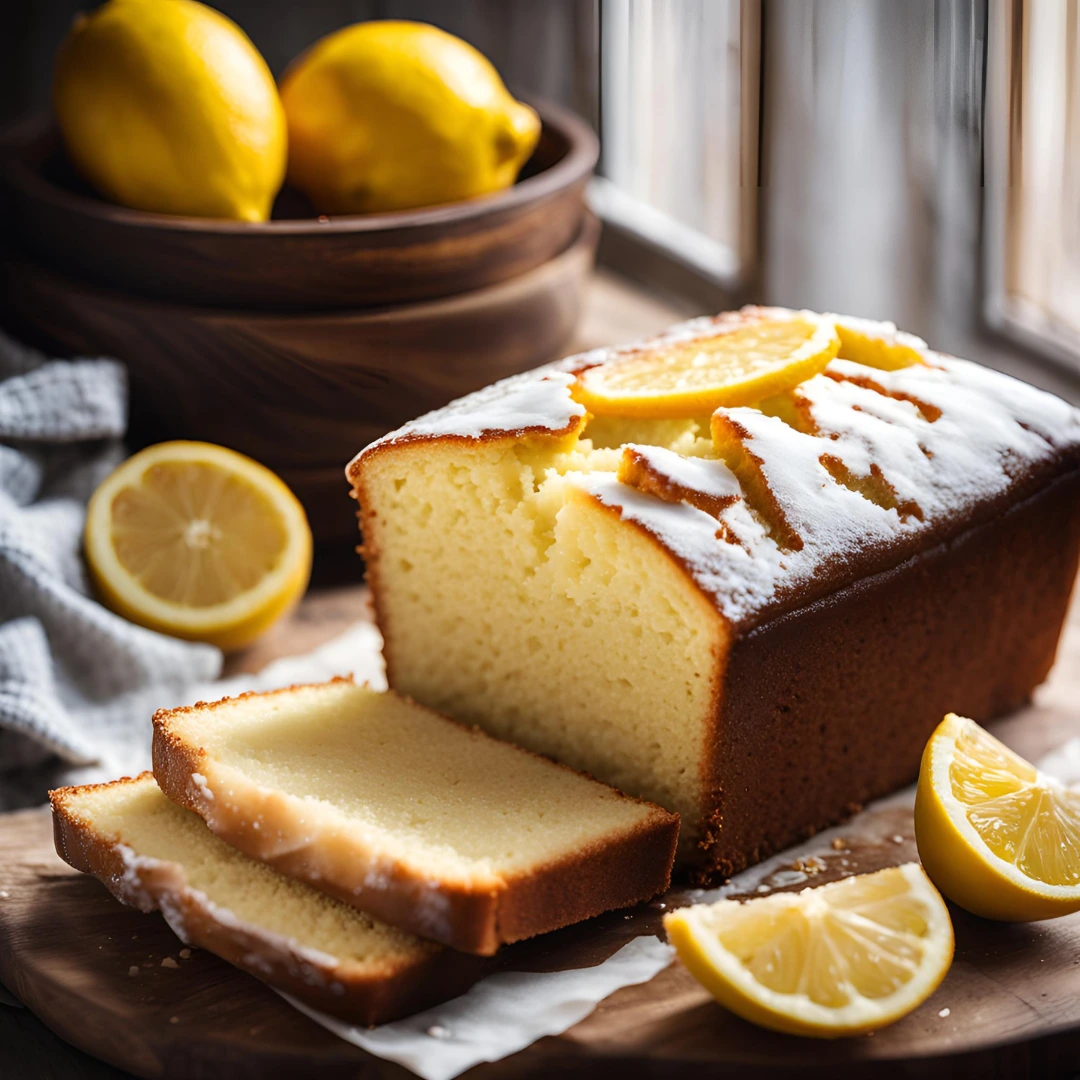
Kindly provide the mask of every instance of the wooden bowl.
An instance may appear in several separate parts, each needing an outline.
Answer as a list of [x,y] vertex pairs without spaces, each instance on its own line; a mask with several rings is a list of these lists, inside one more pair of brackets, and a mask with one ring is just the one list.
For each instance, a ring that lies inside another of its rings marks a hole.
[[599,235],[598,219],[587,214],[572,245],[554,258],[516,278],[450,298],[372,310],[280,314],[173,304],[80,284],[11,251],[0,251],[0,322],[31,343],[69,355],[110,355],[125,361],[131,377],[131,448],[176,437],[205,440],[239,449],[283,474],[307,508],[318,540],[355,539],[354,504],[347,498],[343,470],[348,460],[367,443],[400,424],[465,393],[560,355],[575,326]]
[[586,185],[599,155],[596,137],[584,122],[554,105],[536,103],[544,125],[537,148],[517,183],[503,192],[456,203],[404,212],[320,219],[297,193],[287,190],[278,198],[273,221],[255,224],[178,217],[130,210],[101,200],[74,173],[53,130],[15,137],[7,146],[0,181],[11,242],[42,263],[94,284],[175,302],[256,309],[355,309],[463,294],[535,269],[566,249],[580,229]]

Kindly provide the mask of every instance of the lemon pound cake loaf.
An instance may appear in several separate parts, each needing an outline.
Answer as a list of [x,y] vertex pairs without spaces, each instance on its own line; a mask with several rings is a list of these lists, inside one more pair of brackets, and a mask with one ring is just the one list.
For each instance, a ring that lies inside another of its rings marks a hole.
[[407,425],[365,449],[347,468],[361,511],[364,552],[392,686],[416,699],[681,814],[681,854],[701,880],[732,873],[916,777],[922,745],[947,710],[987,718],[1024,702],[1051,666],[1076,571],[1080,526],[1080,414],[1060,399],[975,364],[942,355],[889,324],[774,309],[750,309],[688,323],[639,346],[590,352],[495,385]]
[[482,962],[404,933],[241,854],[213,836],[198,816],[169,802],[148,772],[139,777],[103,784],[64,788],[51,792],[56,850],[69,865],[99,878],[119,900],[145,911],[160,910],[172,928],[185,943],[204,948],[255,976],[317,1008],[355,1022],[373,1025],[418,1011],[460,993],[483,972]]
[[661,808],[624,795],[570,769],[466,727],[403,698],[340,680],[156,713],[154,720],[154,773],[167,796],[204,817],[212,831],[237,848],[397,926],[467,952],[489,956],[501,945],[652,898],[668,887],[676,846],[679,818]]

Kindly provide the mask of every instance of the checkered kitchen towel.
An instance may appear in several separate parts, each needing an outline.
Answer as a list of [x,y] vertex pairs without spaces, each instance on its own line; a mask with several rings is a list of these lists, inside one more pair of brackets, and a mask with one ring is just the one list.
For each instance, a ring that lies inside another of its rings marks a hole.
[[221,669],[221,654],[213,647],[183,642],[140,628],[111,613],[91,598],[80,550],[86,503],[95,486],[122,460],[127,398],[125,371],[119,363],[107,359],[51,360],[0,333],[0,811],[41,801],[48,786],[96,775],[113,775],[144,767],[148,759],[149,717],[158,705],[180,699],[182,688],[214,679]]

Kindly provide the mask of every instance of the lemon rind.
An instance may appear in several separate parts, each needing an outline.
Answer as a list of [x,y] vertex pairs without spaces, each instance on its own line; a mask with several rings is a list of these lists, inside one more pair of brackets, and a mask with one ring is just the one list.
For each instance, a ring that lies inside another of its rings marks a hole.
[[790,355],[784,367],[715,387],[680,393],[647,391],[604,393],[590,388],[589,381],[601,380],[611,364],[588,369],[579,376],[574,388],[574,398],[594,415],[647,419],[676,419],[711,412],[718,408],[729,408],[752,405],[763,398],[792,388],[822,372],[836,356],[840,348],[840,340],[834,321],[810,311],[792,311],[783,321],[802,320],[815,326],[813,334]]

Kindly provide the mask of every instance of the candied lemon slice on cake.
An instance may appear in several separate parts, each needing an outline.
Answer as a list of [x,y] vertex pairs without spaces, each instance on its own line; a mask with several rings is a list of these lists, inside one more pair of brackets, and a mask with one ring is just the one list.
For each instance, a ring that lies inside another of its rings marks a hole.
[[876,1030],[908,1014],[934,992],[951,965],[954,943],[952,926],[944,901],[918,864],[911,863],[792,893],[779,893],[743,902],[727,900],[685,908],[667,915],[663,921],[669,938],[685,966],[722,1005],[755,1024],[788,1033],[830,1038]]
[[101,599],[116,612],[144,626],[178,637],[209,642],[225,649],[236,649],[252,641],[298,601],[307,587],[312,557],[312,538],[303,508],[287,486],[272,472],[251,459],[220,446],[195,442],[168,442],[146,448],[123,463],[99,486],[89,502],[84,545],[91,574]]
[[768,317],[734,320],[728,325],[721,324],[709,335],[645,347],[579,373],[573,396],[593,414],[650,418],[683,418],[707,414],[719,407],[748,405],[788,389],[821,372],[837,354],[841,344],[833,321],[801,312],[791,317]]
[[949,713],[933,734],[923,754],[915,805],[916,837],[922,863],[944,895],[975,915],[1006,921],[1032,921],[1080,911],[1080,792],[1044,775],[971,720]]
[[893,370],[925,363],[922,350],[926,348],[926,343],[913,335],[900,331],[891,323],[883,324],[847,316],[833,316],[840,341],[838,357],[881,370]]

